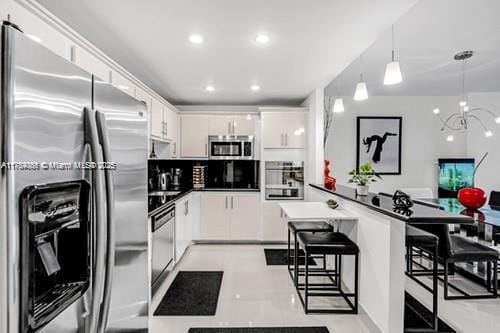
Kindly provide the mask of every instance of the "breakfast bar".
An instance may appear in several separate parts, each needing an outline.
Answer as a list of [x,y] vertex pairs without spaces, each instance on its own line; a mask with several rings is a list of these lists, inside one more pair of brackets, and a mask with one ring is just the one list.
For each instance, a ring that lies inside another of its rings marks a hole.
[[[403,214],[394,211],[392,197],[388,195],[371,193],[367,196],[357,196],[354,188],[339,185],[333,190],[326,189],[321,185],[310,184],[309,201],[316,202],[324,202],[331,198],[337,201],[343,214],[357,217],[357,222],[339,223],[339,231],[345,234],[358,245],[360,250],[359,299],[360,312],[365,312],[381,332],[403,332],[404,326],[405,276],[405,244],[406,224],[434,223],[447,224],[461,224],[474,223],[470,217],[453,214],[436,208],[430,205],[415,203],[410,212]],[[352,263],[347,260],[343,265],[343,280],[349,289],[353,288],[349,283],[353,274]]]

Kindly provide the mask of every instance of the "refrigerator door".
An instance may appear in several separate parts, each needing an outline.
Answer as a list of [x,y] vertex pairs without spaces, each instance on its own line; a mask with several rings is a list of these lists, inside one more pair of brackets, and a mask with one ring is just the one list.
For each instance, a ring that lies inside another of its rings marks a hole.
[[[105,332],[147,332],[148,322],[148,302],[149,296],[148,263],[147,184],[147,165],[148,117],[145,105],[107,83],[94,78],[94,103],[93,107],[97,114],[98,126],[101,130],[103,149],[111,168],[116,162],[116,169],[107,171],[108,200],[110,193],[114,198],[112,222],[108,229],[108,251],[105,294],[101,308],[100,333],[105,326]],[[107,147],[104,141],[108,141]],[[110,212],[108,207],[108,217]]]
[[[28,185],[58,182],[81,179],[85,176],[82,171],[73,167],[69,168],[38,164],[44,162],[69,162],[82,161],[85,152],[83,109],[90,106],[92,91],[92,83],[91,76],[68,61],[56,55],[38,43],[34,42],[12,27],[3,25],[2,30],[3,78],[2,93],[2,162],[25,162],[37,169],[11,170],[3,169],[0,175],[5,191],[3,196],[6,213],[5,231],[0,236],[1,275],[6,277],[6,283],[2,283],[0,293],[3,323],[2,332],[13,333],[19,332],[21,290],[19,285],[20,275],[24,270],[20,266],[20,246],[19,209],[18,204],[21,191]],[[77,332],[82,328],[85,311],[82,297],[41,330],[41,332],[60,333]]]

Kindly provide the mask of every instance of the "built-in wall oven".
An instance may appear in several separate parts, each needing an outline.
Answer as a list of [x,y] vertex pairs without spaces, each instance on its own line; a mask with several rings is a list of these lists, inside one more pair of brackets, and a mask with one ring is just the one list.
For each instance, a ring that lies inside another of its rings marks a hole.
[[254,140],[253,136],[232,136],[214,135],[208,137],[209,145],[209,159],[237,159],[252,160],[254,157]]
[[162,278],[172,266],[174,257],[174,245],[175,209],[175,205],[171,205],[151,217],[152,229],[152,247],[151,270],[151,277],[152,289],[156,290],[159,284],[161,284]]
[[266,200],[300,200],[304,199],[304,170],[302,161],[265,161],[265,194]]

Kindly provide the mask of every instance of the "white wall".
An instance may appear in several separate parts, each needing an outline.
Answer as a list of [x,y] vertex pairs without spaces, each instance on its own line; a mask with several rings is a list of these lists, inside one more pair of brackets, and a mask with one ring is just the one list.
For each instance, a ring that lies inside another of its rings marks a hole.
[[458,106],[458,98],[454,96],[447,97],[439,96],[419,96],[397,97],[378,96],[370,97],[367,101],[357,102],[353,101],[351,96],[344,97],[345,112],[341,114],[336,113],[325,150],[325,158],[331,161],[332,174],[340,184],[346,184],[348,179],[348,172],[356,166],[356,116],[403,116],[402,149],[402,174],[395,176],[383,176],[383,180],[373,185],[370,191],[379,192],[383,191],[391,193],[401,187],[430,187],[437,192],[437,159],[443,157],[464,157],[467,153],[467,140],[464,132],[454,132],[455,142],[446,142],[447,133],[440,132],[440,123],[432,111],[434,107],[439,107],[445,114],[447,110],[456,110]]
[[310,188],[307,184],[312,183],[323,183],[323,163],[324,159],[323,138],[323,106],[324,94],[323,89],[316,89],[309,95],[303,103],[302,106],[308,108],[307,143],[305,170],[305,194],[308,199]]
[[[500,191],[500,126],[495,123],[494,118],[485,113],[481,118],[485,124],[495,135],[487,139],[484,135],[484,129],[477,124],[472,122],[467,135],[467,151],[470,156],[475,158],[477,163],[487,151],[488,156],[478,170],[475,179],[475,185],[482,188],[488,193],[492,190]],[[500,93],[475,93],[469,95],[469,103],[472,108],[480,106],[491,110],[495,112],[500,112]]]

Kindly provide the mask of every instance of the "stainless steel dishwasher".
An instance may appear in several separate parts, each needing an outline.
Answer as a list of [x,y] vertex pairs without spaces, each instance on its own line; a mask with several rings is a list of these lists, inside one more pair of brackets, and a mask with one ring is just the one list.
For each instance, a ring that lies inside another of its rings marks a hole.
[[175,208],[175,204],[167,207],[163,210],[152,216],[151,220],[152,226],[152,245],[151,282],[153,291],[157,289],[161,283],[162,279],[173,265],[174,251],[174,244]]

